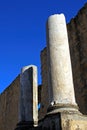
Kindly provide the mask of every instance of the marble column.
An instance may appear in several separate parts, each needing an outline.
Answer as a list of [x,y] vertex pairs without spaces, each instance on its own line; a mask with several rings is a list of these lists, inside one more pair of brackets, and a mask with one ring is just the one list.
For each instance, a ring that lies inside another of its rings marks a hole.
[[19,122],[27,122],[35,126],[38,124],[38,94],[37,79],[37,67],[33,65],[29,65],[31,66],[26,66],[22,68],[20,76],[20,101],[19,116]]
[[67,111],[68,109],[68,108],[73,110],[76,109],[77,103],[76,105],[74,90],[72,74],[71,64],[69,48],[68,39],[67,33],[66,24],[65,18],[63,14],[56,14],[49,17],[47,23],[47,45],[48,63],[48,76],[49,84],[48,82],[49,92],[49,102],[50,106],[60,106],[58,107],[62,109],[61,110],[67,107]]

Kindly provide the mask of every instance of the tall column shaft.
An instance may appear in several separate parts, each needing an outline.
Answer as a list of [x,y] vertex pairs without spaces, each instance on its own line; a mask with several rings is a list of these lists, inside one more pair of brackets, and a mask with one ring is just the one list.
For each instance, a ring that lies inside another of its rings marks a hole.
[[49,101],[51,105],[58,104],[67,104],[76,105],[75,97],[74,92],[73,82],[72,73],[70,57],[69,47],[68,43],[68,39],[66,25],[65,18],[63,14],[59,14],[61,15],[53,15],[48,18],[47,27],[47,42],[48,60],[48,73],[49,79],[48,77],[49,83],[48,85],[49,89]]
[[34,124],[38,122],[38,94],[37,79],[37,67],[33,65],[29,66],[26,66],[22,68],[20,76],[20,102],[19,115],[19,119],[20,123],[22,121],[26,121],[33,122]]

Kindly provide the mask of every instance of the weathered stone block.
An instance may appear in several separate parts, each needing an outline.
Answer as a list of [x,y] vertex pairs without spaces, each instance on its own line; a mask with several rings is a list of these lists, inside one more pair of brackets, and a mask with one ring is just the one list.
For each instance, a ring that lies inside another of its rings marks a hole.
[[29,65],[31,66],[26,66],[22,68],[22,71],[20,77],[20,98],[19,105],[20,103],[19,112],[19,122],[25,121],[26,122],[33,122],[33,125],[37,125],[38,121],[38,93],[37,78],[37,67],[33,65]]
[[87,130],[87,116],[84,116],[78,113],[79,114],[75,113],[61,113],[61,124],[62,130]]

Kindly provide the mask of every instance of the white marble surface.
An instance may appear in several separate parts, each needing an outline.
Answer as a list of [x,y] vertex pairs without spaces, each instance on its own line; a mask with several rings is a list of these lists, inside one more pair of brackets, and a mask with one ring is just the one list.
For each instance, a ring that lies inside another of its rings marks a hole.
[[47,42],[48,60],[48,68],[49,84],[48,83],[49,89],[49,101],[51,105],[58,104],[56,103],[71,104],[76,105],[75,97],[74,92],[73,80],[72,75],[71,63],[70,56],[68,41],[67,31],[66,27],[66,23],[65,18],[63,14],[57,15],[59,14],[54,14],[56,15],[53,15],[48,18],[47,27]]

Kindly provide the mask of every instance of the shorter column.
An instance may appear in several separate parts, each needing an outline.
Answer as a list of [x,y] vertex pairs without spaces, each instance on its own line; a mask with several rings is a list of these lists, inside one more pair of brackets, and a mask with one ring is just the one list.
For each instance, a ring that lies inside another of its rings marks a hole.
[[19,110],[19,123],[18,125],[17,130],[21,130],[22,129],[18,129],[19,128],[21,127],[22,128],[22,127],[25,128],[36,126],[38,125],[38,93],[37,78],[37,67],[33,65],[29,65],[31,66],[26,66],[22,68],[20,76],[20,95]]

